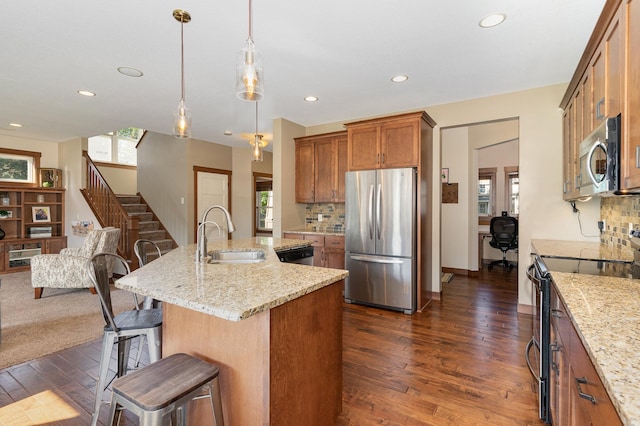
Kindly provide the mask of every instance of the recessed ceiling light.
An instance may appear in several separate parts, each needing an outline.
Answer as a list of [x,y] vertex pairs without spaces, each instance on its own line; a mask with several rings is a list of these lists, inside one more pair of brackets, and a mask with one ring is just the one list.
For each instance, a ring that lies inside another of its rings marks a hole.
[[232,135],[232,132],[228,130],[226,131],[224,131],[224,135],[228,136]]
[[117,68],[117,71],[126,76],[133,77],[141,77],[143,74],[143,72],[137,69],[130,67],[121,67]]
[[23,127],[22,126],[22,125],[18,123],[9,123],[9,126],[19,128]]
[[85,90],[78,90],[77,93],[83,96],[91,97],[96,96],[96,94],[92,92]]
[[404,82],[408,80],[408,76],[404,75],[396,75],[391,78],[391,81],[397,83]]
[[305,101],[310,102],[316,102],[318,101],[318,97],[314,96],[306,96],[304,99]]
[[506,14],[502,13],[495,13],[497,14],[493,14],[486,16],[480,20],[479,25],[480,27],[484,28],[488,28],[496,26],[502,23],[506,18]]

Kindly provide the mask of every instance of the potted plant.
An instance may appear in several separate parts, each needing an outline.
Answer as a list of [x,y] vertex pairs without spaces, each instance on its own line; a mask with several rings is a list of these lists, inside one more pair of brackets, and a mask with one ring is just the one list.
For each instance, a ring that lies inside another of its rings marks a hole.
[[12,212],[8,210],[0,210],[0,218],[10,218],[12,216]]

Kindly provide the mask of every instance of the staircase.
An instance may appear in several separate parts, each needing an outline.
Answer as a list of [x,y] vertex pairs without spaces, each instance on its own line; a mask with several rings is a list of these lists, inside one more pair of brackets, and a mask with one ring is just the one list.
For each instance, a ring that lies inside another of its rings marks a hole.
[[[122,207],[127,213],[130,218],[136,217],[139,219],[138,238],[150,240],[154,242],[160,248],[162,255],[177,247],[177,245],[174,241],[140,194],[134,195],[122,195],[116,194],[116,197]],[[158,256],[153,251],[149,251],[148,257],[151,260]]]
[[[137,269],[139,264],[133,250],[134,242],[139,239],[148,239],[155,242],[163,254],[178,246],[154,213],[140,194],[134,195],[116,195],[112,190],[86,151],[82,151],[86,166],[86,187],[79,189],[102,227],[112,226],[121,230],[117,253],[128,261],[132,270]],[[148,256],[152,259],[157,254]]]

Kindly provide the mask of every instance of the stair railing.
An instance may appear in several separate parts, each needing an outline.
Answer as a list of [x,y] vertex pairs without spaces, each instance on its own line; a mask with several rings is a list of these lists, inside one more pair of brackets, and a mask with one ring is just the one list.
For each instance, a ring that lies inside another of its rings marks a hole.
[[107,227],[109,226],[121,229],[120,239],[118,246],[118,254],[131,262],[132,269],[138,268],[138,262],[133,250],[133,244],[139,237],[139,217],[129,215],[122,207],[116,196],[104,178],[95,164],[89,156],[87,151],[83,151],[83,156],[86,163],[86,187],[80,190],[88,203],[91,209],[102,227]]

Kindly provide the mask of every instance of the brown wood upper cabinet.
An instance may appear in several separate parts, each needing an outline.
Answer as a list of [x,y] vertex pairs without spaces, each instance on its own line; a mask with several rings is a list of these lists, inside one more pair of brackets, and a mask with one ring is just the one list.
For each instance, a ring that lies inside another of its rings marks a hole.
[[325,202],[344,202],[345,196],[345,186],[344,181],[347,163],[347,132],[344,131],[305,137],[295,138],[296,167],[295,171],[296,179],[295,185],[296,189],[296,202],[304,203]]
[[620,185],[622,189],[632,189],[640,187],[640,166],[636,150],[640,149],[640,132],[633,129],[639,114],[640,104],[636,88],[640,83],[640,63],[631,58],[637,58],[640,53],[639,29],[640,21],[638,0],[608,0],[605,6],[560,106],[566,111],[563,117],[564,160],[565,168],[563,183],[563,192],[565,201],[579,198],[578,184],[580,180],[579,159],[579,145],[604,119],[622,114],[622,144],[620,152],[622,165]]
[[428,116],[422,112],[346,124],[348,135],[348,170],[367,170],[385,168],[418,167],[420,163],[420,151],[421,119]]

